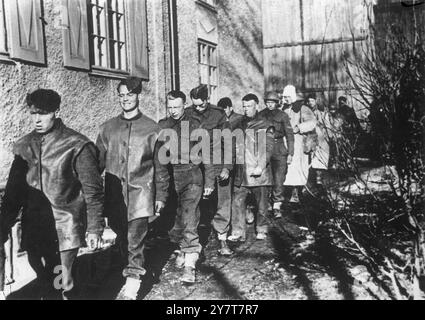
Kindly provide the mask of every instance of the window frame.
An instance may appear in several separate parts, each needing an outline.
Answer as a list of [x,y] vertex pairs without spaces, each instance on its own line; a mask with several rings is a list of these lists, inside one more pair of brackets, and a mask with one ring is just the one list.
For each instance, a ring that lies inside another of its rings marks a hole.
[[6,8],[4,2],[6,0],[0,0],[0,37],[5,38],[3,39],[4,43],[5,49],[3,52],[1,49],[2,49],[0,46],[0,57],[0,61],[7,62],[13,62],[13,61],[10,57],[9,45],[8,36],[8,29],[6,17]]
[[[218,45],[216,44],[199,38],[197,42],[198,58],[198,68],[199,80],[200,84],[204,84],[208,86],[209,95],[211,103],[217,103],[218,99],[219,77],[219,64]],[[204,83],[202,77],[202,66],[208,68],[208,83]],[[202,62],[202,45],[207,49],[207,62]],[[215,62],[211,62],[210,50],[214,48]],[[215,80],[212,76],[211,69],[214,69],[215,73]],[[212,78],[215,82],[215,84],[212,84]]]
[[[128,32],[129,28],[128,23],[128,7],[126,1],[123,1],[124,30],[125,42],[124,40],[126,63],[126,70],[99,66],[95,64],[96,59],[95,56],[96,53],[94,37],[98,37],[102,36],[95,33],[93,29],[94,24],[93,7],[97,4],[93,4],[93,0],[88,3],[88,25],[90,68],[89,74],[95,76],[117,79],[123,79],[130,75],[131,72],[129,63],[130,59],[128,50],[129,42],[129,36]],[[105,17],[104,18],[105,24],[104,28],[106,33],[105,35],[106,49],[107,65],[110,66],[111,62],[110,54],[111,54],[110,44],[111,42],[109,20],[109,15],[108,0],[101,0],[105,6],[103,8]]]
[[196,3],[216,13],[218,13],[217,8],[218,0],[210,0],[213,1],[213,4],[206,0],[196,0]]

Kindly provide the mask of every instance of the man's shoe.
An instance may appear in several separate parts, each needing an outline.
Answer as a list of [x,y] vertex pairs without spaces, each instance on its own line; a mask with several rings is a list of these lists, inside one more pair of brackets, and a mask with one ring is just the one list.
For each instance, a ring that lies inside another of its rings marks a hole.
[[298,190],[297,188],[293,188],[292,193],[292,194],[291,198],[289,202],[292,203],[298,203],[296,204],[300,203],[299,197]]
[[187,285],[193,285],[196,281],[196,273],[195,268],[187,266],[185,266],[182,278],[181,277],[181,282]]
[[256,239],[259,240],[266,240],[267,238],[267,234],[264,232],[261,232],[257,233]]
[[274,219],[281,219],[282,217],[282,213],[280,209],[273,209],[273,213]]
[[227,239],[228,241],[235,242],[245,242],[246,240],[246,238],[244,236],[240,235],[230,235]]
[[252,206],[248,206],[246,210],[246,223],[249,224],[253,224],[255,219],[254,212],[253,213],[254,208]]
[[230,256],[234,253],[233,252],[228,246],[226,241],[225,240],[221,240],[220,243],[221,247],[218,252],[219,252],[220,255],[225,256]]
[[127,277],[126,283],[122,288],[118,294],[116,298],[116,300],[121,300],[132,301],[137,300],[138,291],[140,290],[141,285],[141,281],[136,279],[128,278]]
[[115,300],[120,301],[134,301],[137,299],[137,295],[136,297],[127,295],[125,291],[126,291],[124,286],[118,294]]
[[184,252],[180,251],[181,250],[177,250],[175,251],[176,257],[175,264],[176,268],[181,269],[184,267],[185,261],[185,256]]

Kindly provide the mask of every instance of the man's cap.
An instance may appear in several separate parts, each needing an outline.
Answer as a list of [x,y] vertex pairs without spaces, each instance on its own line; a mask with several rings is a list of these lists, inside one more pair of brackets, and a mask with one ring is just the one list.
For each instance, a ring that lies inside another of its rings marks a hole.
[[60,107],[61,101],[61,97],[56,91],[48,89],[39,89],[27,95],[26,100],[27,105],[31,107],[32,105],[38,109],[51,113],[57,111]]
[[127,77],[127,78],[122,80],[119,84],[117,88],[118,92],[121,86],[126,86],[129,92],[137,94],[140,94],[142,91],[142,79],[137,77]]
[[278,94],[275,92],[267,92],[265,95],[264,101],[272,101],[279,102],[280,100]]

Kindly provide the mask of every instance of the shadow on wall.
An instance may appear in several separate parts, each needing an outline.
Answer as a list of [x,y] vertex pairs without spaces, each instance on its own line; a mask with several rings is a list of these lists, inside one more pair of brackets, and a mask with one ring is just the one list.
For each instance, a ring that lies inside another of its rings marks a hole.
[[258,0],[251,0],[242,2],[238,2],[229,0],[218,1],[217,7],[219,18],[220,46],[220,73],[224,88],[231,90],[231,95],[238,98],[249,90],[254,91],[263,92],[264,79],[262,26],[261,7],[261,2]]

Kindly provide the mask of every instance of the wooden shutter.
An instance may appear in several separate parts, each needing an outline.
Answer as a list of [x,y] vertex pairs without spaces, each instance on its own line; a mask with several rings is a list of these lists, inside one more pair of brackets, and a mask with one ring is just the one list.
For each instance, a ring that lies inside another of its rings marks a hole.
[[64,66],[67,67],[85,70],[90,70],[90,64],[89,40],[88,29],[87,6],[86,0],[62,0],[62,15],[63,37],[63,46]]
[[9,24],[10,28],[9,32],[10,50],[10,57],[16,59],[27,61],[40,64],[46,64],[45,49],[45,42],[43,21],[41,4],[41,0],[6,0],[9,16]]
[[127,14],[128,28],[127,32],[128,40],[128,50],[130,73],[133,76],[139,77],[145,80],[149,80],[148,38],[147,21],[147,13],[146,0],[129,0],[127,3]]

